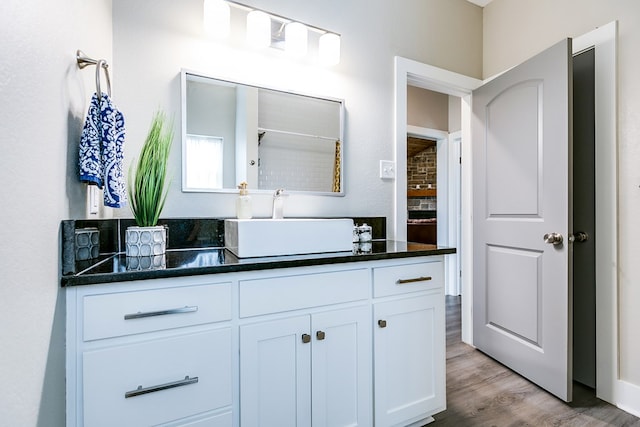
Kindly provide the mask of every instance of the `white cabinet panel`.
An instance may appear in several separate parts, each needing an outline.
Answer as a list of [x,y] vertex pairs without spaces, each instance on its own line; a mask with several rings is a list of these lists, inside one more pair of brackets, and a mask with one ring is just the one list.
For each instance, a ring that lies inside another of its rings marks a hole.
[[374,297],[380,297],[422,291],[439,288],[444,286],[444,272],[442,260],[425,262],[422,258],[420,262],[395,265],[374,268]]
[[316,427],[371,426],[371,344],[370,311],[368,306],[356,307],[240,326],[240,336],[241,360],[240,364],[241,392],[241,424],[253,426],[312,426]]
[[152,425],[231,405],[232,401],[231,372],[231,328],[215,330],[87,351],[83,355],[83,380],[84,426],[131,426]]
[[313,314],[312,319],[312,423],[313,427],[356,426],[371,426],[371,356],[369,350],[371,346],[371,323],[370,308],[366,306]]
[[136,291],[129,291],[85,296],[82,303],[83,311],[84,340],[87,341],[187,326],[227,320],[231,320],[231,283],[217,283],[217,284]]
[[233,427],[233,414],[231,410],[211,416],[207,416],[206,418],[191,419],[168,423],[160,425],[156,427]]
[[376,323],[374,335],[375,414],[376,426],[388,426],[405,425],[445,409],[445,341],[444,293],[440,291],[432,294],[374,304],[374,319]]
[[311,343],[302,341],[302,336],[309,333],[309,316],[299,316],[282,320],[243,325],[240,329],[240,377],[241,403],[240,423],[246,426],[283,427],[310,426],[311,400],[310,372],[311,364]]
[[246,317],[301,309],[345,302],[362,300],[368,298],[370,282],[368,269],[362,268],[361,269],[305,274],[301,272],[290,275],[240,281],[240,317]]

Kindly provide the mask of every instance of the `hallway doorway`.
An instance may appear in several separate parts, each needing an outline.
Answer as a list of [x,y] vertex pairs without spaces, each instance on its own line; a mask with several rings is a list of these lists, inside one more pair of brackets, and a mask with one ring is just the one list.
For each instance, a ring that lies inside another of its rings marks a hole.
[[398,162],[398,169],[406,183],[406,198],[403,202],[406,207],[406,241],[457,248],[456,254],[445,257],[445,271],[446,295],[461,295],[461,255],[462,250],[461,227],[461,138],[461,101],[458,97],[408,84],[406,88],[407,97],[406,156],[403,163]]
[[[462,203],[461,132],[448,133],[444,131],[408,126],[407,147],[407,241],[431,244],[456,248],[456,254],[445,256],[445,295],[462,295]],[[419,168],[425,161],[434,163],[433,172],[422,171],[418,174],[429,175],[425,178],[426,186],[419,183],[421,178],[412,176],[412,169]],[[420,153],[421,148],[432,153],[425,155]]]

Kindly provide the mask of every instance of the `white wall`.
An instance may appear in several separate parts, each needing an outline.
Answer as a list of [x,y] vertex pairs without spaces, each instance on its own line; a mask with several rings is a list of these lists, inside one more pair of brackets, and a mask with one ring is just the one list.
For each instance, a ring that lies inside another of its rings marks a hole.
[[[397,2],[364,0],[308,2],[293,0],[244,1],[281,14],[342,33],[343,52],[341,65],[329,71],[292,65],[274,57],[246,51],[240,47],[215,46],[203,39],[200,23],[201,0],[113,0],[113,39],[111,15],[112,0],[3,0],[0,4],[0,147],[0,194],[3,206],[0,210],[0,265],[2,273],[0,284],[0,425],[57,427],[64,424],[64,310],[59,283],[60,220],[85,217],[85,189],[76,179],[77,147],[90,96],[94,89],[95,68],[77,69],[74,51],[81,49],[90,56],[107,59],[111,67],[114,103],[124,112],[127,130],[126,157],[137,155],[155,109],[162,105],[179,120],[179,67],[191,67],[249,79],[254,78],[288,85],[292,88],[344,98],[348,109],[346,127],[346,197],[288,201],[300,206],[287,211],[294,214],[392,215],[392,183],[378,180],[378,160],[393,158],[393,55],[400,55],[478,78],[481,73],[481,9],[462,0],[403,0],[401,7]],[[164,216],[233,216],[233,204],[226,196],[180,195],[180,169],[175,169],[173,189]],[[456,21],[463,30],[444,37]],[[173,150],[173,160],[179,164],[179,140]],[[116,215],[131,216],[125,209]]]
[[2,204],[0,211],[0,272],[0,344],[0,426],[61,426],[64,422],[64,314],[59,280],[60,268],[59,229],[61,220],[84,215],[84,194],[76,178],[77,148],[88,100],[94,86],[95,68],[79,70],[75,61],[75,51],[80,48],[88,54],[111,60],[111,0],[41,0],[37,1],[3,0],[0,6],[0,145],[0,197]]
[[[345,100],[346,116],[344,159],[345,197],[295,195],[287,199],[286,213],[291,216],[368,215],[393,216],[393,182],[379,180],[379,159],[393,159],[393,56],[400,55],[479,78],[481,65],[481,9],[463,0],[404,0],[401,8],[394,2],[364,0],[309,2],[290,0],[268,1],[248,0],[244,2],[278,14],[332,30],[342,34],[342,59],[338,66],[327,69],[285,59],[275,51],[256,51],[246,48],[242,42],[242,34],[232,34],[231,42],[217,43],[205,38],[202,28],[202,0],[139,0],[114,2],[114,65],[118,72],[114,98],[127,119],[126,158],[136,155],[144,138],[152,112],[158,105],[180,118],[180,92],[178,74],[182,67],[220,76]],[[174,179],[163,215],[169,217],[192,216],[234,216],[235,196],[231,194],[186,194],[181,192],[179,179]],[[271,211],[271,194],[257,194],[253,192],[254,216],[268,216]],[[180,141],[178,132],[172,152],[172,165],[180,165]],[[462,29],[450,38],[441,36],[456,22],[463,22]],[[115,215],[130,216],[128,211],[122,210]]]
[[[553,0],[495,0],[484,9],[484,78],[488,77],[519,63],[563,38],[579,36],[599,26],[618,19],[618,157],[619,161],[618,206],[618,227],[619,257],[618,261],[619,293],[619,369],[620,379],[633,385],[640,391],[640,335],[637,330],[640,319],[640,264],[637,257],[640,252],[640,189],[640,151],[638,143],[640,136],[640,82],[638,76],[640,57],[637,50],[640,45],[640,3],[635,0],[567,0],[560,2]],[[636,403],[635,411],[640,411],[640,406]]]

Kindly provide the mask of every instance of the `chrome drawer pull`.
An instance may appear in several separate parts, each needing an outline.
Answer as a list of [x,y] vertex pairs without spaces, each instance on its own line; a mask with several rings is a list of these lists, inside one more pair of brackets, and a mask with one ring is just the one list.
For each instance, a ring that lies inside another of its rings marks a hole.
[[158,316],[176,314],[194,312],[198,312],[198,306],[184,306],[186,307],[171,309],[163,310],[148,312],[140,312],[129,314],[124,314],[124,319],[127,320]]
[[155,386],[143,388],[140,384],[136,390],[125,392],[125,398],[129,398],[145,394],[152,393],[173,388],[184,386],[192,384],[198,383],[199,379],[196,377],[190,378],[189,376],[185,376],[184,380],[180,380]]
[[419,282],[424,281],[428,281],[432,280],[432,276],[422,276],[424,277],[420,277],[408,279],[398,279],[395,284],[405,284]]

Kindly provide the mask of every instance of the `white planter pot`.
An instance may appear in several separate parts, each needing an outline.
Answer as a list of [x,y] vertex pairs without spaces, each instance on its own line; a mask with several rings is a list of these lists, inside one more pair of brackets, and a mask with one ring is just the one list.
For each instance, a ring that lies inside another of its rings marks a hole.
[[131,226],[126,229],[125,241],[126,245],[126,257],[145,257],[163,255],[166,250],[166,228],[162,226],[145,227]]

